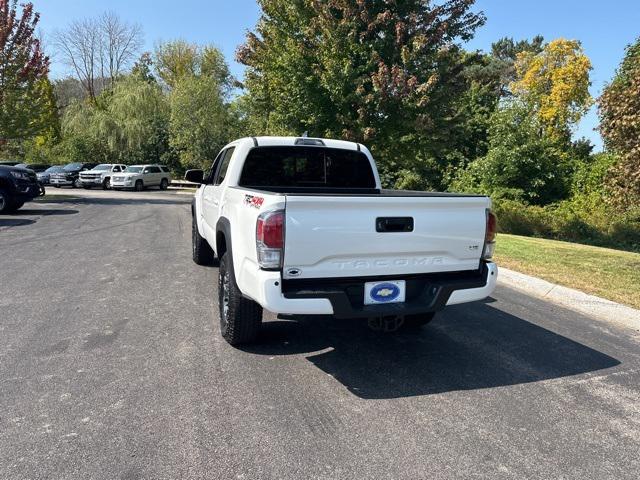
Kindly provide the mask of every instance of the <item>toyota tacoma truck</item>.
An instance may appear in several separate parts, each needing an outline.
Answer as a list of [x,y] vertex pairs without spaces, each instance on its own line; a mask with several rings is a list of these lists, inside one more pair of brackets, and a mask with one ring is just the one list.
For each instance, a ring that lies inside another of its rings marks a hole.
[[390,330],[424,325],[446,306],[484,299],[492,293],[496,284],[498,268],[491,260],[495,244],[496,220],[488,197],[475,195],[383,190],[374,160],[368,149],[360,144],[337,140],[287,137],[242,138],[226,146],[219,154],[208,171],[189,170],[184,179],[200,184],[192,204],[192,253],[194,262],[204,265],[219,261],[218,284],[219,315],[222,335],[232,346],[254,341],[259,333],[263,309],[283,315],[332,315],[337,318],[363,318],[379,329]]

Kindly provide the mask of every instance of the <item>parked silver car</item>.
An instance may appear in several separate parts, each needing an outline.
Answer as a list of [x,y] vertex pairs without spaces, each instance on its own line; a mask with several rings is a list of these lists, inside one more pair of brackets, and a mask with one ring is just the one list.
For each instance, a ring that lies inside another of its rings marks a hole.
[[127,166],[120,164],[100,164],[89,170],[80,172],[79,178],[81,186],[86,189],[89,189],[96,186],[101,187],[105,190],[111,188],[111,178],[115,175],[126,171]]
[[117,190],[122,189],[133,189],[137,191],[141,191],[148,187],[156,186],[163,190],[167,189],[171,182],[171,174],[169,168],[165,166],[155,165],[137,165],[127,167],[126,171],[119,175],[113,175],[111,182],[112,188]]

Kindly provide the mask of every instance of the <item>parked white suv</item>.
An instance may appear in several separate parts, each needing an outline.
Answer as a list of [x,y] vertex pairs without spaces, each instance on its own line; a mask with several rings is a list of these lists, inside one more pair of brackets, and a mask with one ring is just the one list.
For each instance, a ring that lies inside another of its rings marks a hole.
[[253,341],[259,332],[263,308],[278,314],[299,315],[333,315],[338,318],[368,318],[372,327],[388,330],[425,324],[447,306],[484,299],[494,291],[498,272],[496,264],[491,261],[496,237],[496,220],[491,210],[491,200],[486,196],[445,193],[382,190],[375,163],[369,151],[361,144],[335,140],[285,137],[242,138],[222,150],[206,174],[201,170],[188,170],[185,179],[201,184],[193,199],[193,260],[199,264],[211,263],[216,255],[219,259],[219,314],[222,335],[232,345]]
[[166,190],[170,184],[171,180],[171,175],[168,167],[157,165],[136,165],[127,167],[126,171],[118,175],[114,175],[111,179],[111,187],[116,190],[125,189],[133,189],[137,191],[141,191],[148,187],[157,186],[162,190]]
[[95,186],[99,186],[106,190],[110,188],[112,176],[123,172],[127,169],[126,165],[118,164],[100,164],[89,170],[80,172],[79,177],[79,181],[82,187],[86,189],[89,189]]

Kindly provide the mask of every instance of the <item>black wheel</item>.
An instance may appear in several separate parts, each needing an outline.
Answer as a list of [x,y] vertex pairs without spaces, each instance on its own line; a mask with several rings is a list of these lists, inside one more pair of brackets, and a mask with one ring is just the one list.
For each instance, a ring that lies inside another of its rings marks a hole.
[[106,178],[103,182],[102,185],[103,190],[107,190],[110,189],[111,185],[110,182],[110,178]]
[[141,180],[137,180],[135,183],[135,191],[139,191],[137,192],[143,191],[144,187],[143,181]]
[[195,217],[192,217],[192,253],[193,261],[199,265],[211,265],[214,261],[214,254],[213,250],[207,241],[199,234]]
[[80,188],[82,185],[79,178],[73,181],[72,186],[74,188]]
[[168,179],[164,178],[161,181],[160,186],[160,190],[167,190],[169,185]]
[[262,309],[257,303],[244,297],[236,284],[232,259],[228,251],[220,259],[218,290],[219,296],[219,310],[221,333],[223,337],[232,346],[253,342],[259,333],[262,320]]
[[429,323],[433,320],[435,316],[435,312],[428,313],[415,315],[408,315],[404,317],[404,321],[403,330],[418,330]]
[[55,188],[60,188],[60,185],[54,185]]
[[91,186],[84,186],[82,187],[86,190],[90,190],[91,188]]
[[13,205],[13,201],[8,192],[4,189],[0,188],[0,213],[9,213],[11,210],[11,206]]

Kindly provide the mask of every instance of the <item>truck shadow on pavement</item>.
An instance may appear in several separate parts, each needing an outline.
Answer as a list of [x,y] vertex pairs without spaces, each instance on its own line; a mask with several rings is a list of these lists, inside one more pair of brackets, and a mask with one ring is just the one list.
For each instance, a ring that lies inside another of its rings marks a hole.
[[292,321],[279,320],[265,323],[261,343],[244,350],[254,353],[274,356],[310,353],[307,359],[319,368],[339,381],[355,395],[364,399],[388,399],[522,384],[575,375],[613,367],[621,364],[618,360],[584,345],[484,303],[478,303],[467,306],[451,307],[438,315],[434,321],[419,332],[412,334],[381,334],[369,330],[365,322],[344,320],[303,318]]

